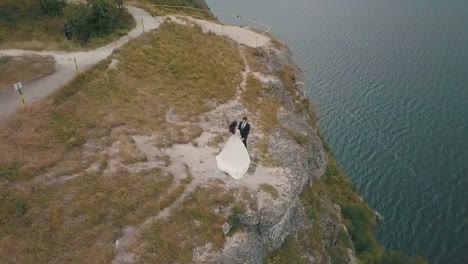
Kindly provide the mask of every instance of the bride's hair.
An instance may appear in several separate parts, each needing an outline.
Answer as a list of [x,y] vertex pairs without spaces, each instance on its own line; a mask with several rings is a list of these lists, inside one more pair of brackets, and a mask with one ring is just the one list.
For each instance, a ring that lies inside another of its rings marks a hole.
[[236,129],[238,123],[236,122],[238,121],[234,121],[230,124],[229,129],[229,131],[233,134],[235,133],[235,129]]

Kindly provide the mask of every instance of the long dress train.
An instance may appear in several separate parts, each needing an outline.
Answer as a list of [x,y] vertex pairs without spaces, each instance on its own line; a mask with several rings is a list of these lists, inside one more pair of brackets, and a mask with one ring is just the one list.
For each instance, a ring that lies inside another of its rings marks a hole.
[[250,157],[236,129],[236,133],[231,136],[226,143],[223,149],[216,157],[217,165],[220,170],[225,172],[235,179],[241,179],[248,169],[250,164]]

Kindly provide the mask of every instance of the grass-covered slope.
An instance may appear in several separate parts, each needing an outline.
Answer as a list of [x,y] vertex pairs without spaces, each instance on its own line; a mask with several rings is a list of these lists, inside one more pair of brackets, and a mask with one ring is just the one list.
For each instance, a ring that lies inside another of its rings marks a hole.
[[[157,145],[164,147],[176,143],[187,143],[201,134],[201,130],[193,119],[197,114],[210,110],[233,97],[240,82],[240,75],[243,65],[236,45],[225,39],[211,34],[202,34],[199,28],[182,26],[165,23],[157,30],[132,41],[112,57],[120,61],[116,70],[108,69],[109,59],[77,78],[47,99],[0,127],[0,254],[0,258],[7,263],[108,263],[114,258],[116,238],[121,238],[124,226],[141,224],[149,217],[155,215],[178,199],[191,179],[189,174],[182,180],[174,178],[182,176],[155,169],[131,173],[125,170],[118,170],[110,175],[104,173],[109,167],[107,154],[82,150],[87,147],[112,147],[116,141],[120,147],[117,156],[124,166],[145,160],[144,156],[136,154],[132,134],[158,133]],[[220,243],[221,218],[192,203],[200,198],[210,208],[211,202],[232,201],[228,193],[200,190],[192,194],[193,199],[186,202],[185,208],[192,208],[191,214],[199,215],[200,241],[212,240],[215,245]],[[176,218],[165,224],[155,226],[148,235],[148,246],[139,249],[144,259],[153,260],[155,256],[145,252],[166,249],[158,247],[158,241],[173,236],[190,236],[193,231],[177,224],[186,223],[184,218]],[[185,246],[167,244],[168,250],[177,251],[176,260],[186,260],[185,254],[199,241],[195,239]],[[165,114],[172,111],[180,120],[181,124],[167,123]],[[169,158],[161,156],[160,163],[169,165]],[[164,234],[169,230],[180,232]]]

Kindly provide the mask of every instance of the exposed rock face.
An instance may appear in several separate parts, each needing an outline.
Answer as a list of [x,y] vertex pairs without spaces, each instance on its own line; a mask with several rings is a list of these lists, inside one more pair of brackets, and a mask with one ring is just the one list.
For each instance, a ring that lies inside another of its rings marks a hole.
[[[281,176],[288,179],[279,191],[281,196],[276,199],[264,199],[258,206],[258,210],[250,210],[241,217],[241,222],[248,227],[246,232],[236,234],[227,241],[221,254],[203,259],[206,261],[220,263],[262,263],[267,254],[281,246],[287,236],[295,236],[300,229],[310,227],[312,223],[308,220],[300,201],[300,195],[307,184],[312,184],[313,180],[324,174],[327,162],[327,156],[320,140],[316,133],[316,128],[309,126],[307,114],[296,111],[297,102],[285,88],[281,81],[270,81],[281,79],[277,72],[287,65],[295,65],[290,50],[285,47],[279,48],[271,46],[264,49],[263,59],[266,67],[271,75],[268,82],[264,83],[273,95],[277,97],[284,103],[278,113],[279,124],[269,136],[268,152],[278,162],[278,166],[283,168],[285,173]],[[299,98],[304,99],[305,95],[304,86],[302,80],[302,73],[298,67],[294,66],[297,94]],[[342,225],[339,220],[323,219],[319,223],[332,233],[337,234],[337,229],[342,229]],[[309,259],[311,263],[329,263],[331,258],[318,254],[314,257]],[[299,144],[291,134],[297,134],[310,139],[305,143]],[[328,244],[333,243],[333,236],[323,243]],[[258,201],[262,201],[261,197],[257,196]]]

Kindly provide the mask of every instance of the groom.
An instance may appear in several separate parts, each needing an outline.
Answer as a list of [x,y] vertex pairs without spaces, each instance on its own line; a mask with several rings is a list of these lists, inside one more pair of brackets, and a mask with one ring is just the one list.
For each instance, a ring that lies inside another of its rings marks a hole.
[[239,123],[238,128],[240,132],[241,138],[246,148],[247,148],[247,138],[249,134],[250,130],[250,125],[247,121],[247,117],[243,117],[242,121]]

